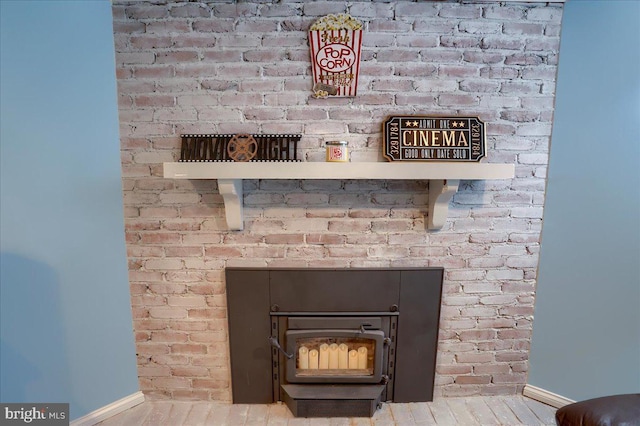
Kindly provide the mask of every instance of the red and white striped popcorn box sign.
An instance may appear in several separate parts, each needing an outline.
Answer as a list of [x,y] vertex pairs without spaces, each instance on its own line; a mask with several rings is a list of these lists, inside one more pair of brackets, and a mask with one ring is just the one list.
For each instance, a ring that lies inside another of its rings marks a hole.
[[317,97],[333,96],[340,97],[356,97],[362,42],[362,30],[341,29],[339,30],[329,30],[309,31],[309,38],[314,85],[313,89]]

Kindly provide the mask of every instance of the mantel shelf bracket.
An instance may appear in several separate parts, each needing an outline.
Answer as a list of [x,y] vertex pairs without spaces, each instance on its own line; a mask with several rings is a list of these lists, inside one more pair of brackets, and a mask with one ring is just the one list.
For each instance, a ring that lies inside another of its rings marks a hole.
[[443,227],[447,219],[450,201],[458,189],[459,184],[459,180],[448,179],[444,180],[435,179],[429,181],[428,204],[429,202],[428,221],[428,229],[433,230],[438,230]]
[[267,163],[222,163],[211,164],[205,163],[173,162],[163,164],[164,177],[176,179],[217,179],[219,192],[223,198],[227,225],[229,230],[240,231],[244,229],[243,205],[243,179],[394,179],[425,180],[429,181],[428,210],[425,227],[429,230],[441,230],[446,223],[451,201],[458,189],[460,180],[513,179],[515,166],[511,164],[476,163],[472,164],[457,163],[421,164],[405,164],[399,165],[392,162],[361,162],[349,163],[349,167],[335,162],[295,162],[275,165]]
[[[446,180],[433,179],[429,181],[429,201],[428,222],[427,226],[429,230],[438,230],[442,228],[446,222],[448,215],[449,205],[451,200],[458,189],[459,184],[459,180],[446,179]],[[225,207],[225,213],[227,226],[231,230],[238,231],[244,229],[243,206],[243,196],[242,179],[217,179],[219,192],[222,195]]]
[[226,222],[230,230],[243,230],[244,226],[243,209],[243,179],[217,179],[219,192],[222,195],[225,207]]

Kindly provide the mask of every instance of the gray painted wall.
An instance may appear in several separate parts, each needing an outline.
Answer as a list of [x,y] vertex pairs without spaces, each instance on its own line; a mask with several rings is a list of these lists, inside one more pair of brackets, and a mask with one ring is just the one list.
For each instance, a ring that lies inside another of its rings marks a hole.
[[574,400],[581,400],[604,395],[640,392],[640,133],[640,1],[568,1],[565,6],[561,43],[555,119],[552,140],[545,210],[530,366],[529,384]]
[[3,0],[0,4],[1,30],[1,65],[0,224],[1,271],[0,282],[0,401],[5,402],[69,402],[72,420],[138,391],[138,386],[125,250],[111,2],[28,2]]

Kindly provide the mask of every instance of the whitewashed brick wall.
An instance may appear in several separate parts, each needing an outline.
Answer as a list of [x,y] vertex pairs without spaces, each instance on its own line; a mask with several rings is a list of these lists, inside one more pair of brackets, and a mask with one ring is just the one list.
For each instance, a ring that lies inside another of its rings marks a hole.
[[[355,267],[437,266],[446,267],[437,370],[438,395],[511,394],[522,390],[527,374],[549,141],[552,122],[562,5],[542,3],[420,1],[330,2],[263,1],[259,2],[130,2],[115,0],[113,7],[121,134],[123,183],[131,290],[141,387],[147,396],[231,400],[223,271],[226,266]],[[336,138],[348,140],[355,161],[381,161],[381,123],[391,114],[444,114],[477,115],[487,123],[489,162],[517,164],[513,180],[463,181],[451,205],[449,219],[441,232],[424,231],[428,183],[421,181],[249,180],[244,182],[245,231],[231,232],[226,229],[222,200],[213,181],[187,181],[162,179],[162,162],[178,159],[181,133],[302,133],[300,155],[308,161],[324,161],[323,141]],[[310,98],[312,83],[306,30],[318,16],[346,12],[364,22],[363,58],[358,97],[322,100]]]

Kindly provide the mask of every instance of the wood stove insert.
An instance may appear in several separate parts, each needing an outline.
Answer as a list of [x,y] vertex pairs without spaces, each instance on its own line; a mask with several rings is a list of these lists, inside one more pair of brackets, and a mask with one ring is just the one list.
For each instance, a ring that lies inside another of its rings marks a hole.
[[443,268],[401,269],[274,269],[228,268],[226,274],[233,402],[238,403],[260,403],[285,402],[296,417],[349,417],[372,416],[382,401],[415,402],[432,401],[443,272]]

